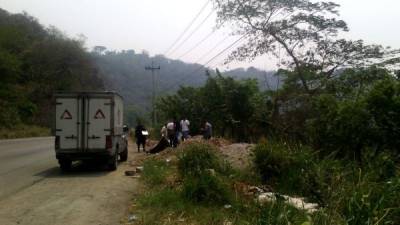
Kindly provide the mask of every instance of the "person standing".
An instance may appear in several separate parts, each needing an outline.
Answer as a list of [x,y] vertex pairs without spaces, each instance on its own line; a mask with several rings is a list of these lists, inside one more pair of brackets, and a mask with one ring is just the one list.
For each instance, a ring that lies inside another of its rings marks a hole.
[[138,152],[140,152],[140,145],[144,146],[143,147],[143,151],[145,152],[146,138],[147,136],[142,133],[147,131],[146,130],[144,126],[140,123],[139,122],[135,129],[135,131],[136,143],[138,148]]
[[161,129],[160,133],[161,131],[161,137],[165,138],[166,140],[168,137],[167,124],[165,124]]
[[203,130],[203,137],[205,140],[209,140],[212,136],[212,127],[211,122],[210,124],[207,120],[204,122],[204,126],[202,130]]
[[175,137],[174,141],[175,145],[176,148],[179,143],[180,137],[182,136],[182,132],[181,127],[179,120],[178,121],[175,117],[174,119],[175,133]]
[[167,134],[170,146],[171,147],[176,147],[175,138],[175,125],[173,121],[169,122],[168,121],[166,128],[167,126]]
[[182,135],[182,141],[184,141],[188,139],[189,137],[190,132],[189,125],[190,127],[190,122],[187,118],[183,118],[185,119],[181,120],[180,125],[181,123]]

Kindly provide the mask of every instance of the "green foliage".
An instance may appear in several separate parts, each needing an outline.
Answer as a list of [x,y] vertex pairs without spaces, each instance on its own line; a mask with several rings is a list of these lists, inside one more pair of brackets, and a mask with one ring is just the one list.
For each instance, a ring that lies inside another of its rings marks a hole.
[[143,174],[143,178],[145,182],[149,185],[153,186],[160,185],[164,182],[166,174],[167,174],[167,166],[166,162],[158,160],[146,160],[143,166],[144,167]]
[[50,127],[52,120],[51,114],[52,108],[51,99],[53,92],[58,91],[99,90],[103,88],[103,83],[99,75],[94,68],[89,55],[85,51],[82,40],[68,38],[54,27],[46,28],[39,24],[37,20],[27,14],[12,14],[0,9],[0,72],[2,75],[0,78],[0,127],[6,127],[10,128],[18,123],[33,124]]
[[221,204],[228,203],[231,198],[228,185],[224,183],[223,179],[216,173],[226,172],[226,165],[220,160],[216,154],[216,149],[211,145],[203,143],[197,143],[195,144],[190,144],[182,148],[182,152],[178,157],[178,171],[183,180],[183,184],[182,193],[185,198],[191,201],[196,202],[210,204]]
[[184,210],[187,204],[186,203],[184,198],[183,200],[181,193],[175,190],[167,188],[163,188],[165,189],[157,190],[157,192],[148,192],[139,198],[139,204],[144,207],[154,207],[161,208],[164,210]]
[[287,194],[307,197],[311,201],[318,203],[325,209],[312,217],[312,221],[316,224],[342,224],[344,220],[348,224],[396,224],[400,215],[400,206],[397,200],[400,192],[398,171],[393,156],[385,152],[377,154],[371,151],[364,155],[363,165],[342,159],[338,160],[328,157],[320,157],[316,154],[312,154],[308,148],[279,143],[261,144],[254,149],[254,164],[256,170],[265,183],[273,186],[276,191]]
[[22,125],[18,125],[11,128],[0,128],[0,139],[11,139],[18,138],[39,137],[46,137],[51,135],[50,129],[48,128],[41,127],[35,126]]
[[259,225],[271,225],[269,224],[278,225],[297,224],[299,225],[310,224],[311,224],[310,220],[305,213],[293,207],[286,205],[283,201],[278,201],[267,205],[260,207],[260,213],[254,224]]
[[188,176],[184,178],[182,193],[185,198],[193,202],[214,205],[221,205],[229,203],[231,200],[231,194],[228,185],[223,182],[222,179],[206,171],[204,171],[199,174],[195,176]]
[[388,149],[395,152],[399,143],[398,139],[400,127],[399,94],[399,81],[392,79],[387,79],[372,83],[366,92],[355,99],[353,98],[340,100],[329,94],[321,95],[315,98],[313,105],[314,117],[308,121],[308,132],[314,147],[328,153],[333,151],[337,152],[339,156],[344,156],[356,159],[361,162],[363,152],[373,149],[378,152]]
[[222,77],[217,70],[217,76],[213,77],[209,77],[205,85],[200,88],[181,88],[176,95],[168,96],[161,99],[158,104],[159,114],[164,121],[174,117],[179,118],[188,117],[191,122],[191,129],[193,134],[197,134],[202,126],[205,119],[211,122],[214,128],[213,132],[217,135],[225,136],[233,138],[239,141],[248,141],[252,139],[254,134],[265,133],[265,127],[267,124],[267,102],[263,93],[259,89],[255,80],[248,80],[238,81],[228,77]]
[[190,144],[183,147],[182,152],[178,157],[178,169],[180,176],[184,177],[189,176],[197,176],[201,174],[206,170],[211,169],[218,170],[220,166],[220,162],[217,156],[215,147],[205,143],[196,143],[194,144]]

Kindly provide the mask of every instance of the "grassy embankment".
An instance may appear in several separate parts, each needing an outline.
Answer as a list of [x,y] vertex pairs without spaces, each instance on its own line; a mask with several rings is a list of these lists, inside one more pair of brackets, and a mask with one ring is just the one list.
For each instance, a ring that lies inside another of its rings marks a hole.
[[[145,189],[135,200],[131,212],[139,217],[134,224],[202,224],[206,225],[219,224],[251,224],[257,225],[265,224],[278,225],[297,224],[301,225],[312,224],[324,225],[333,224],[368,225],[391,224],[396,225],[400,219],[400,181],[398,169],[395,162],[391,156],[383,153],[361,165],[346,160],[320,156],[306,147],[276,143],[260,144],[255,147],[251,158],[252,164],[251,168],[240,171],[233,168],[227,162],[223,160],[215,147],[204,143],[194,143],[181,147],[176,151],[149,158],[144,164],[144,170],[141,179]],[[314,202],[319,204],[320,208],[317,212],[309,213],[304,210],[298,209],[288,204],[277,196],[277,201],[272,201],[265,204],[260,204],[256,201],[254,195],[249,195],[244,190],[246,185],[267,186],[273,189],[275,193],[306,197],[308,202]]]
[[18,125],[12,128],[0,128],[0,139],[7,139],[22,138],[37,137],[41,137],[50,136],[51,132],[49,128],[39,127],[40,126],[26,125]]

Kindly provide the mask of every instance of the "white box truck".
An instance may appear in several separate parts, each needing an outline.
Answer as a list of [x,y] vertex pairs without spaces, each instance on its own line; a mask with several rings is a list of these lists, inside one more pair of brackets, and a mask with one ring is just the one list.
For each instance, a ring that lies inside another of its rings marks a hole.
[[84,160],[100,160],[106,163],[110,170],[116,170],[119,159],[126,162],[128,155],[127,133],[123,128],[123,98],[114,92],[85,92],[63,93],[55,93],[55,145],[56,157],[62,170],[70,170],[73,161]]

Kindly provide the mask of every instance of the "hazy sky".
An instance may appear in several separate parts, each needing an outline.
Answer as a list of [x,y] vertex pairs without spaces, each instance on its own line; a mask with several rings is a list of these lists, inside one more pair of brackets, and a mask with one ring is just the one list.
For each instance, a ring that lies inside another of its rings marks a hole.
[[[71,37],[75,37],[79,34],[84,34],[87,38],[87,47],[90,48],[96,45],[102,45],[110,49],[132,49],[136,51],[147,50],[151,55],[164,53],[193,18],[207,0],[0,0],[0,7],[13,13],[25,11],[37,18],[43,25],[53,25],[63,31]],[[365,40],[369,43],[375,43],[400,48],[400,30],[399,26],[400,20],[400,0],[333,0],[341,5],[341,18],[347,22],[351,30],[347,37],[356,39],[360,38]],[[212,15],[201,28],[179,49],[168,56],[174,58],[178,58],[200,40],[210,33],[215,23],[215,15]],[[180,59],[189,62],[195,62],[228,35],[228,30],[217,32],[200,47]],[[272,62],[265,57],[250,63],[235,63],[230,67],[245,66],[255,66],[259,68],[271,68]],[[199,62],[204,63],[235,40],[234,38],[227,38],[222,45]],[[195,25],[199,24],[211,11],[211,5],[210,4]],[[221,56],[210,65],[213,66],[221,62],[225,56]]]

